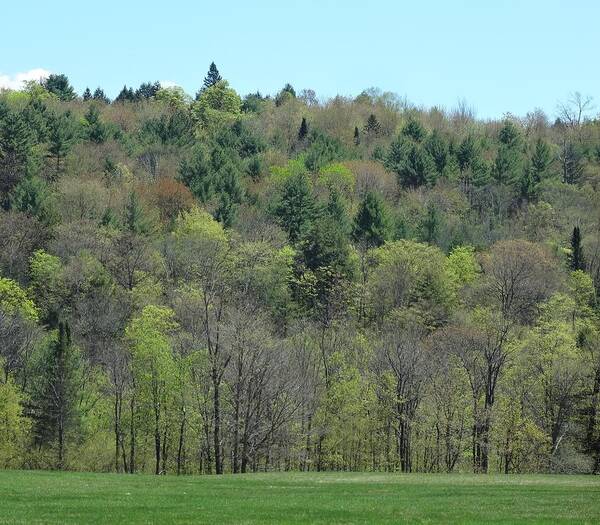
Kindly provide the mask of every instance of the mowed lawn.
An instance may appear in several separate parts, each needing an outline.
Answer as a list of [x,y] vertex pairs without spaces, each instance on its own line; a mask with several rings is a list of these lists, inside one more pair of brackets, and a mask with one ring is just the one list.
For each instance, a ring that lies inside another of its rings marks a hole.
[[204,523],[211,524],[320,523],[325,524],[358,523],[600,523],[600,478],[577,476],[503,476],[331,473],[281,473],[214,476],[165,476],[65,473],[30,471],[0,471],[0,523]]

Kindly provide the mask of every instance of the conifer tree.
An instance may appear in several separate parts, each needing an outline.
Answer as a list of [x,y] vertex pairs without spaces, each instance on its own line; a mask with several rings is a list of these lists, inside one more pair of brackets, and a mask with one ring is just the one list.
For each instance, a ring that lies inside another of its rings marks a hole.
[[377,118],[374,114],[370,114],[367,120],[367,122],[364,128],[365,133],[370,136],[378,136],[381,131],[381,127],[379,122]]
[[577,226],[575,226],[572,233],[571,240],[571,252],[569,258],[569,266],[572,271],[585,270],[585,262],[583,249],[580,228]]
[[66,443],[69,436],[76,428],[78,424],[77,396],[81,383],[80,379],[78,354],[72,344],[69,325],[65,322],[59,322],[57,340],[51,343],[41,365],[42,369],[40,375],[41,383],[37,385],[33,398],[34,422],[34,431],[36,440],[40,446],[45,445],[55,446],[57,457],[57,468],[62,470],[65,466]]
[[357,242],[365,244],[367,248],[380,246],[389,238],[389,223],[386,209],[381,197],[376,192],[368,191],[360,204],[358,212],[354,220],[352,235],[353,239]]
[[209,69],[205,78],[203,82],[203,89],[209,88],[209,87],[213,86],[223,79],[222,78],[219,72],[217,67],[214,62],[211,62]]
[[88,86],[86,88],[82,96],[83,101],[88,101],[92,98],[92,94]]
[[359,130],[357,126],[355,126],[354,133],[354,143],[357,147],[360,143],[360,135]]
[[106,96],[103,90],[99,87],[97,87],[93,94],[93,99],[104,103],[110,103],[110,99]]
[[303,117],[301,123],[298,134],[298,140],[300,141],[304,141],[308,134],[308,125],[305,117]]

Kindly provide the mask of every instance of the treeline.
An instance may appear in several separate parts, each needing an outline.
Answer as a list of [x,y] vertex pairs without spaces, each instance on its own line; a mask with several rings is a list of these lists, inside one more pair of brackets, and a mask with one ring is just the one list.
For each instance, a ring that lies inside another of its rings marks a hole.
[[212,66],[196,96],[152,82],[124,90],[111,102],[100,87],[77,96],[66,75],[54,75],[21,91],[0,91],[0,464],[3,468],[43,468],[188,474],[280,470],[361,470],[447,472],[600,472],[600,313],[597,298],[600,287],[600,121],[592,115],[590,99],[577,94],[560,106],[554,122],[540,111],[496,121],[479,121],[464,103],[453,111],[417,108],[391,94],[367,90],[354,99],[319,101],[311,90],[296,91],[289,83],[276,96],[238,95]]

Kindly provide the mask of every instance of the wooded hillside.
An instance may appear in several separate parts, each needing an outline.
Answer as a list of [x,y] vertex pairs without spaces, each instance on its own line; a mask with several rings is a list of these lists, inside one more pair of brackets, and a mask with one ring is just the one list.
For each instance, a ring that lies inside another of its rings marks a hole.
[[311,90],[296,91],[289,83],[276,96],[238,95],[213,65],[195,97],[154,82],[126,88],[111,102],[100,87],[77,96],[65,75],[54,75],[21,91],[0,91],[0,467],[47,468],[124,472],[215,473],[260,470],[328,470],[556,472],[600,473],[600,309],[600,123],[588,98],[576,93],[550,117],[537,110],[521,118],[509,114],[501,121],[481,121],[464,102],[453,110],[418,108],[391,94],[369,89],[353,99],[339,97],[320,102]]

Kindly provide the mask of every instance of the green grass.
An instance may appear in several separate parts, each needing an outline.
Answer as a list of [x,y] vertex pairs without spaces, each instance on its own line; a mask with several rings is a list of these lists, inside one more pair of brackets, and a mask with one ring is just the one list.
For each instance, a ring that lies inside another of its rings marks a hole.
[[157,477],[142,475],[88,474],[27,471],[0,471],[0,523],[208,523],[264,524],[273,523],[479,523],[600,523],[600,478],[577,476],[503,476],[329,473],[256,474],[215,476]]

